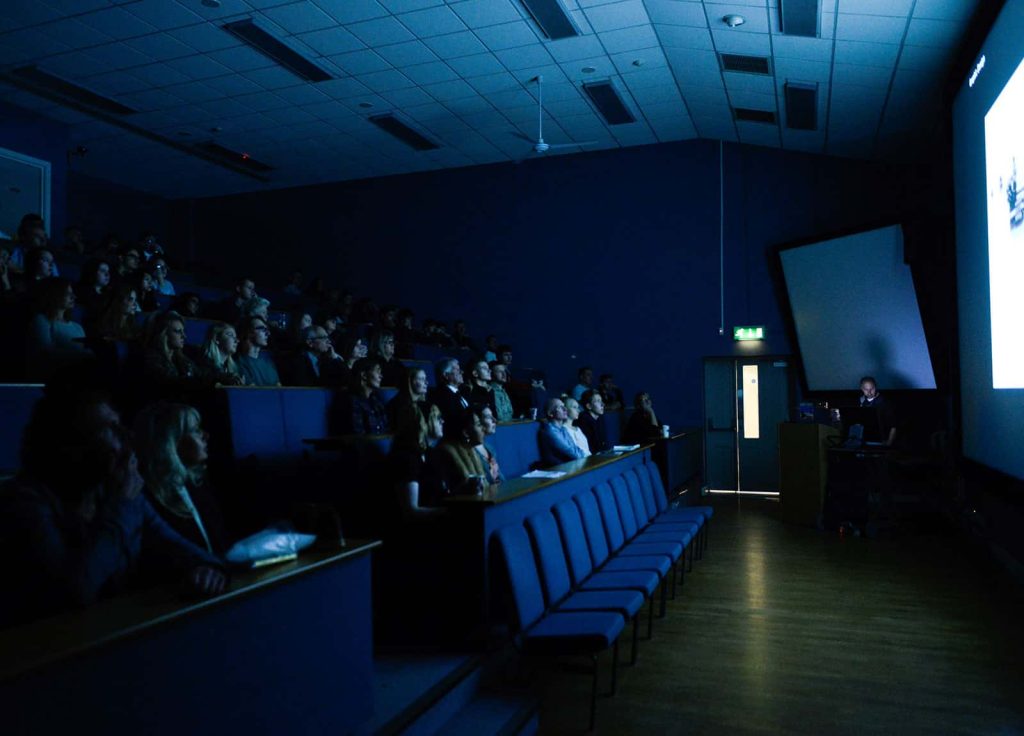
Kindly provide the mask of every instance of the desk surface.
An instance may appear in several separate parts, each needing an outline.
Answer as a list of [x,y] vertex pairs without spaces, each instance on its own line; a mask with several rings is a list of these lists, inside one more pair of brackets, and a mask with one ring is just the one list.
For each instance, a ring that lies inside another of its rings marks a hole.
[[100,646],[136,635],[149,629],[218,605],[342,561],[363,555],[380,546],[380,541],[349,541],[345,547],[332,550],[303,552],[297,560],[235,573],[227,590],[219,596],[197,600],[183,599],[180,586],[166,585],[150,588],[104,600],[84,610],[70,611],[0,632],[0,652],[4,653],[0,666],[0,682],[51,662],[81,653]]
[[[378,441],[392,439],[394,434],[387,434],[363,435],[358,434],[336,435],[318,438],[303,438],[302,442],[319,451],[328,451],[341,449],[362,441]],[[539,423],[535,420],[524,419],[498,423],[498,427]]]
[[447,505],[472,507],[491,506],[510,501],[579,474],[599,468],[624,458],[640,454],[649,449],[652,445],[641,445],[638,449],[624,452],[607,452],[575,460],[547,469],[565,473],[555,478],[528,478],[522,477],[509,479],[499,484],[494,484],[486,487],[480,496],[464,495],[455,495],[447,497],[445,501]]

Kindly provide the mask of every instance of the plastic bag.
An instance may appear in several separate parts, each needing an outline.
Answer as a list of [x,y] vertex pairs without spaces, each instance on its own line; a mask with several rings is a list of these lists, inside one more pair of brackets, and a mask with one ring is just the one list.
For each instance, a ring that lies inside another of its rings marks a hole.
[[294,555],[316,542],[316,535],[297,533],[289,523],[276,524],[237,542],[226,552],[225,559],[230,563],[241,564]]

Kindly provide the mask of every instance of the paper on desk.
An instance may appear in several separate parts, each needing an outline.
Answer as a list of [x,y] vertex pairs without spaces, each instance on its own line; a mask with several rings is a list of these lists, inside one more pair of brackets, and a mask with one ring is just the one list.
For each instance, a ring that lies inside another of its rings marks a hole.
[[615,452],[626,452],[638,450],[640,446],[639,444],[634,444],[632,445],[617,445],[613,446],[612,451]]
[[557,478],[566,475],[565,471],[535,470],[527,473],[522,476],[524,478]]

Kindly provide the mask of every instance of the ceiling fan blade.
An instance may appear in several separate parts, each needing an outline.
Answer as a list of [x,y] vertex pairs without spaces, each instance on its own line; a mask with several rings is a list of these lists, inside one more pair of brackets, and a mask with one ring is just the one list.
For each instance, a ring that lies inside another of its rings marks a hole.
[[528,136],[518,131],[516,131],[509,133],[513,136],[528,142],[532,144],[536,144],[536,141]]
[[598,141],[581,141],[581,142],[553,144],[549,144],[549,150],[584,147],[590,145],[596,145]]

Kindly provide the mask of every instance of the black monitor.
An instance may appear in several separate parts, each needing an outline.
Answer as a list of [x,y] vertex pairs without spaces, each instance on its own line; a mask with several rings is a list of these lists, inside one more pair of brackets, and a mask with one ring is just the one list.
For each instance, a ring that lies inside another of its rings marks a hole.
[[881,418],[876,408],[872,406],[862,406],[859,405],[840,409],[840,414],[842,422],[844,439],[850,439],[851,427],[859,425],[863,428],[860,438],[863,442],[881,443],[884,439],[881,424]]

